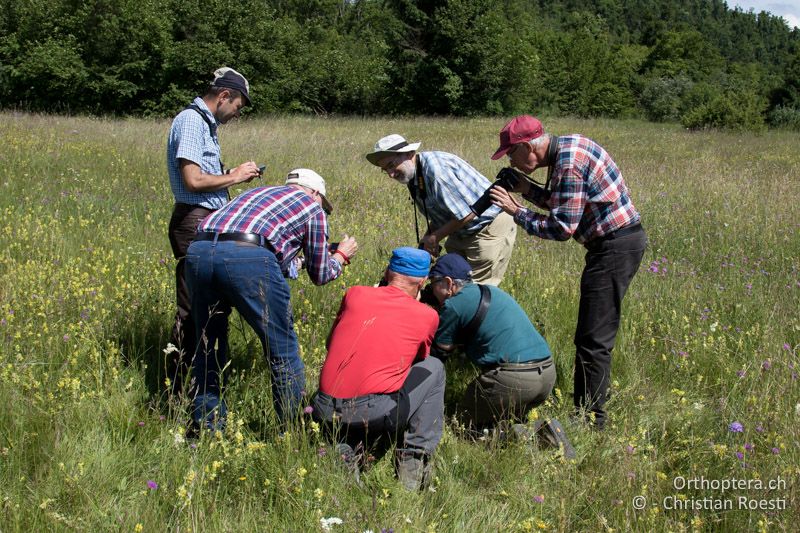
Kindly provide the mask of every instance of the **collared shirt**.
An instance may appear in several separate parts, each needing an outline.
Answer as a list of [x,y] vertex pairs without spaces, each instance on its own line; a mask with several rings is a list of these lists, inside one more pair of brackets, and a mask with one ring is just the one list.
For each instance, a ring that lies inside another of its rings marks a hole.
[[529,233],[546,239],[566,240],[571,237],[582,244],[639,221],[640,217],[632,202],[620,170],[607,152],[591,139],[576,134],[558,137],[557,155],[551,179],[549,192],[534,185],[525,198],[550,213],[541,214],[525,208],[518,209],[513,219]]
[[[491,184],[489,180],[464,160],[452,154],[438,151],[420,152],[416,156],[420,159],[427,199],[423,202],[420,192],[413,196],[420,212],[430,218],[431,229],[436,230],[454,219],[460,220],[472,213],[471,206]],[[492,206],[458,231],[454,235],[464,236],[476,233],[485,226],[491,223],[501,210],[496,206]],[[418,186],[416,178],[409,184],[409,188]]]
[[261,235],[267,239],[272,246],[283,272],[287,275],[291,263],[300,250],[304,252],[306,269],[314,285],[321,285],[337,278],[342,272],[342,265],[330,255],[327,241],[328,235],[327,219],[323,210],[309,194],[293,186],[255,187],[236,197],[223,207],[203,220],[197,230],[203,232],[232,233],[251,233]]
[[221,176],[220,149],[217,136],[218,123],[201,97],[197,97],[193,101],[206,115],[214,125],[212,129],[195,110],[185,109],[175,117],[170,130],[167,143],[167,165],[171,188],[176,202],[200,206],[215,210],[223,206],[228,200],[227,188],[211,192],[189,192],[180,173],[180,159],[185,159],[197,164],[203,173]]

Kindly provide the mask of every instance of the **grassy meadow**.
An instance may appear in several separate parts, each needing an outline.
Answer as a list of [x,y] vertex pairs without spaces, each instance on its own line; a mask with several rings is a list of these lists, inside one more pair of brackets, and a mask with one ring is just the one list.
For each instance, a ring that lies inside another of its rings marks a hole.
[[[436,479],[429,491],[410,495],[395,481],[390,456],[376,462],[358,487],[340,467],[314,425],[304,421],[282,436],[276,429],[266,368],[257,339],[234,313],[231,318],[233,360],[227,396],[231,415],[226,433],[185,442],[186,407],[166,401],[163,366],[174,307],[174,265],[166,233],[172,202],[165,166],[165,141],[170,121],[113,120],[4,113],[0,117],[0,442],[0,531],[412,531],[797,531],[800,497],[800,312],[800,136],[776,131],[762,135],[685,131],[676,126],[630,121],[551,119],[544,124],[553,134],[582,133],[602,143],[620,165],[649,236],[649,249],[626,298],[614,359],[610,427],[603,433],[568,428],[579,457],[574,462],[518,444],[470,443],[450,421],[435,459]],[[291,284],[294,309],[311,394],[324,356],[324,341],[346,286],[377,282],[393,247],[414,243],[413,215],[408,193],[363,159],[379,136],[397,131],[428,149],[453,151],[493,178],[500,165],[490,160],[503,119],[371,119],[278,117],[243,120],[220,128],[223,159],[229,167],[249,158],[267,166],[263,184],[278,184],[292,167],[309,167],[324,175],[335,210],[329,222],[333,241],[346,232],[357,237],[361,250],[340,280],[315,288],[305,274]],[[540,325],[553,350],[559,375],[555,395],[529,417],[555,416],[565,421],[571,409],[574,330],[584,249],[576,243],[545,242],[520,232],[504,287]],[[448,363],[448,398],[458,394],[473,371]]]

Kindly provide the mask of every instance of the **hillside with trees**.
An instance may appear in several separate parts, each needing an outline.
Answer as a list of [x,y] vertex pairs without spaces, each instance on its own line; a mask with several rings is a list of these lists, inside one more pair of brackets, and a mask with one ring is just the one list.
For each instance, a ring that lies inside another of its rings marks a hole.
[[800,129],[800,31],[791,29],[780,17],[730,8],[720,0],[207,0],[201,4],[172,0],[0,0],[0,90],[3,108],[47,112],[158,116],[171,115],[202,89],[216,67],[229,64],[247,76],[252,85],[253,113],[500,115],[529,112],[590,117],[641,117],[654,121],[678,121],[690,128],[762,129],[768,126]]

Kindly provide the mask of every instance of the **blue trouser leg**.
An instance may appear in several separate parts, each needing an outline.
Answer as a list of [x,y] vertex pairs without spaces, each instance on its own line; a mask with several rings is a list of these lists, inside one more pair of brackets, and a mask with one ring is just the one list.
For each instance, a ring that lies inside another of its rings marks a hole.
[[304,366],[299,356],[299,349],[290,302],[290,290],[273,253],[263,248],[239,243],[222,243],[236,250],[223,260],[224,270],[219,274],[228,299],[255,332],[262,344],[265,357],[271,369],[273,402],[279,420],[283,422],[297,413],[305,386]]
[[186,255],[186,280],[192,299],[192,312],[197,336],[192,368],[193,384],[192,389],[194,398],[193,420],[199,425],[204,425],[211,429],[219,429],[220,425],[213,422],[214,415],[221,421],[225,418],[225,405],[220,400],[222,381],[222,374],[228,361],[228,318],[231,308],[224,298],[215,279],[215,263],[218,251],[215,243],[208,241],[192,242]]

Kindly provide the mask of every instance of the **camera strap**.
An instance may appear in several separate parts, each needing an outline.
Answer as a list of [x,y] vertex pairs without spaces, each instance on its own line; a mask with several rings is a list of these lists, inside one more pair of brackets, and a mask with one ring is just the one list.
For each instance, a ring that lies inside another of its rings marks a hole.
[[430,231],[430,219],[428,213],[426,200],[427,198],[427,191],[425,186],[424,177],[422,169],[421,157],[417,154],[415,175],[415,179],[408,184],[409,191],[412,202],[414,214],[415,227],[417,242],[420,242],[421,238],[419,234],[419,228],[416,204],[416,200],[419,195],[421,201],[427,224],[426,233]]
[[477,332],[481,324],[485,318],[491,303],[491,294],[490,290],[486,285],[478,284],[480,292],[480,298],[476,312],[470,322],[458,332],[458,344],[465,344],[473,338]]
[[550,183],[555,172],[556,164],[556,160],[558,153],[558,149],[559,137],[555,136],[551,136],[548,148],[548,172],[546,181],[544,185],[545,191],[549,190]]

